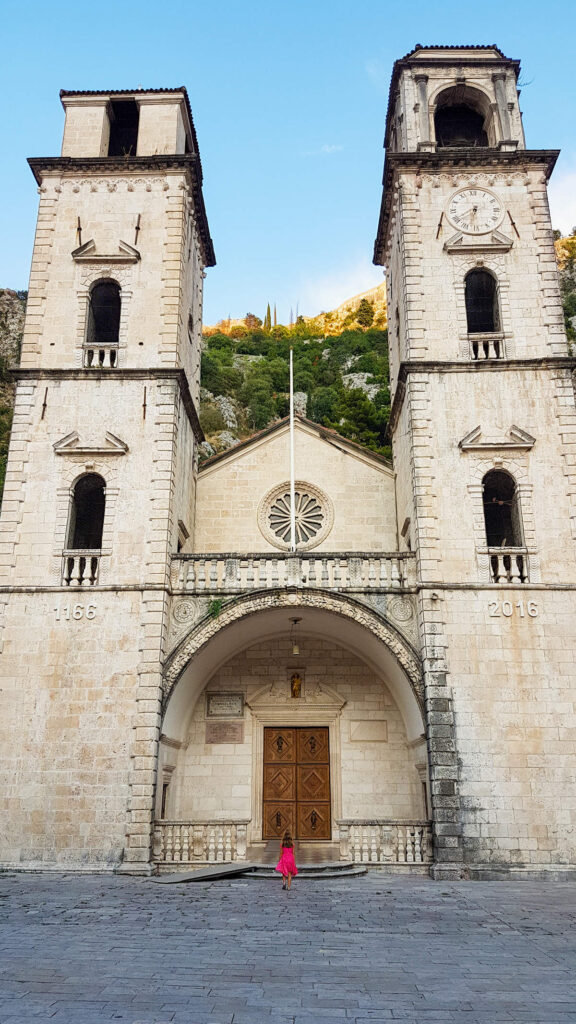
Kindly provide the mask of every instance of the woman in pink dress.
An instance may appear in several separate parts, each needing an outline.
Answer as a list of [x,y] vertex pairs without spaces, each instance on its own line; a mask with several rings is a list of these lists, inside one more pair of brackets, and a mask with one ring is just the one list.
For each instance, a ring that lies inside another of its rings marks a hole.
[[294,858],[294,843],[289,830],[286,830],[281,842],[281,856],[275,870],[282,874],[283,882],[282,888],[290,891],[292,877],[298,874]]

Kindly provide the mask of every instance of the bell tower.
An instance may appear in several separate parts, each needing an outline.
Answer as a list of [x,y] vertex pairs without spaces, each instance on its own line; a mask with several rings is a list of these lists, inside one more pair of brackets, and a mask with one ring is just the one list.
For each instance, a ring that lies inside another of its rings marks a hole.
[[526,149],[517,86],[520,65],[493,46],[417,47],[394,65],[386,126],[384,191],[373,261],[386,266],[393,403],[391,425],[397,482],[399,534],[416,553],[437,865],[440,873],[480,877],[574,867],[576,851],[569,823],[576,810],[567,764],[573,755],[576,644],[570,622],[576,611],[576,420],[572,360],[565,337],[546,187],[558,152]]
[[61,92],[65,121],[61,156],[29,160],[41,195],[0,533],[2,624],[2,727],[12,739],[2,787],[4,820],[12,822],[0,854],[3,863],[29,866],[53,864],[114,866],[122,861],[129,870],[147,870],[161,687],[161,673],[172,554],[194,534],[195,447],[202,436],[196,410],[199,387],[203,278],[214,257],[202,195],[202,170],[187,92],[185,88],[108,92]]

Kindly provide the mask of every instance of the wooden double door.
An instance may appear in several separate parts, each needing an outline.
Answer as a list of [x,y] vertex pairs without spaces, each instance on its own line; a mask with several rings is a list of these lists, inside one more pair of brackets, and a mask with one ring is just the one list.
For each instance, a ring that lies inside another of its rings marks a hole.
[[264,729],[263,835],[265,839],[281,837],[286,829],[290,830],[294,838],[302,840],[331,840],[331,828],[329,754],[329,727],[269,727]]

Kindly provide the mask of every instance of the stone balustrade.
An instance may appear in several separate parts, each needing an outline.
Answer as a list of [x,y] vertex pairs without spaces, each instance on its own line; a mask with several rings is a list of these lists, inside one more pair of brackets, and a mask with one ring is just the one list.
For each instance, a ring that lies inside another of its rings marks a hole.
[[416,582],[416,566],[414,553],[344,553],[340,554],[308,553],[294,554],[280,552],[267,554],[229,554],[217,555],[201,554],[172,556],[172,590],[197,593],[210,592],[241,592],[257,589],[271,589],[294,586],[338,590],[378,590],[397,589],[414,586]]
[[64,586],[85,588],[97,585],[100,557],[100,553],[93,550],[68,550],[63,552],[62,582]]
[[488,548],[490,578],[492,582],[503,584],[516,584],[528,582],[528,557],[526,548]]
[[342,860],[370,864],[426,864],[432,861],[431,825],[428,821],[377,820],[358,821],[338,821],[340,836],[340,856]]
[[181,822],[161,820],[155,823],[153,843],[153,862],[160,865],[171,864],[199,864],[224,863],[246,860],[247,832],[248,819],[226,822],[211,821],[201,822]]
[[504,359],[504,344],[503,335],[499,334],[476,334],[469,336],[470,354],[471,359],[479,361],[487,359]]
[[94,346],[86,345],[83,350],[83,364],[84,368],[102,369],[112,368],[117,368],[118,364],[118,345],[102,345]]

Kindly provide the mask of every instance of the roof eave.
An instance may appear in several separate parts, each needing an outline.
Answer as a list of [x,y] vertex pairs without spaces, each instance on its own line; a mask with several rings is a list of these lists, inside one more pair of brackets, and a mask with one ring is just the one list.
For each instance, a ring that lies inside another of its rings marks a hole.
[[200,160],[197,153],[190,154],[108,157],[49,157],[29,158],[28,162],[38,186],[42,184],[45,171],[96,173],[119,171],[124,173],[132,171],[140,173],[145,169],[158,170],[178,167],[188,174],[192,188],[202,244],[204,265],[208,267],[217,265],[208,223],[202,189],[202,178]]

